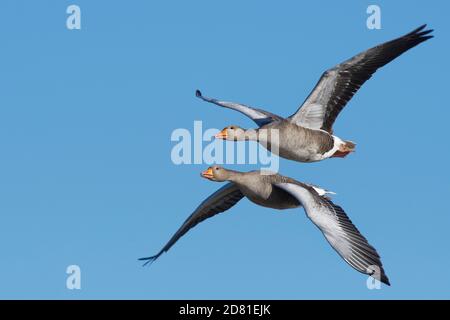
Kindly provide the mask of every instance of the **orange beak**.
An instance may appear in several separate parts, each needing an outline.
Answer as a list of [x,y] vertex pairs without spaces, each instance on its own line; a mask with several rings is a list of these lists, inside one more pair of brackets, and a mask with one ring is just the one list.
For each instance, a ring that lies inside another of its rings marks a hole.
[[211,167],[201,173],[201,176],[208,179],[212,179],[213,177],[213,172]]
[[217,139],[221,139],[226,140],[228,137],[227,133],[227,129],[226,128],[224,129],[220,132],[215,135],[216,140]]

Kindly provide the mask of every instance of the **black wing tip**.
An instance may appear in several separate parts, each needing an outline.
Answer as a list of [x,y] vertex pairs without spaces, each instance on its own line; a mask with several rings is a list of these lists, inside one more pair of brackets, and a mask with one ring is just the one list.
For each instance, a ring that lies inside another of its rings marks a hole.
[[366,272],[366,274],[370,275],[370,276],[386,285],[391,286],[390,280],[389,279],[385,273],[385,272],[381,264],[381,263],[376,267],[380,269],[380,274],[378,275],[374,275],[375,271],[372,269],[368,269],[369,272]]
[[426,28],[427,26],[426,22],[425,24],[423,24],[416,29],[415,32],[418,32]]
[[425,24],[417,28],[409,33],[402,37],[401,37],[403,44],[403,50],[402,52],[406,51],[413,47],[417,46],[417,45],[434,37],[435,36],[431,34],[434,30],[435,29],[430,29],[426,30],[424,29],[428,26]]
[[139,258],[138,261],[144,261],[146,262],[142,265],[145,266],[149,265],[149,266],[161,255],[159,254],[156,255],[148,257]]
[[195,96],[201,98],[202,96],[202,95],[201,91],[197,89],[195,92]]
[[381,282],[389,286],[391,286],[391,284],[387,276],[383,273],[380,280]]
[[[424,30],[427,26],[427,24],[423,24],[423,25],[414,30],[408,34],[408,36],[421,37],[421,38],[433,32],[435,30],[433,29]],[[431,37],[433,37],[432,35]]]
[[411,35],[419,33],[427,27],[427,24],[422,24],[422,25],[410,32],[408,35]]

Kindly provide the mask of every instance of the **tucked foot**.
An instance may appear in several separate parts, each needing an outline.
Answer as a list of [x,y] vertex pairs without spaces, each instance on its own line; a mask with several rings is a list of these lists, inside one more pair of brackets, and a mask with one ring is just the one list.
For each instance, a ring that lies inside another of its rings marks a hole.
[[331,157],[336,157],[343,158],[347,156],[349,154],[355,151],[356,144],[353,142],[349,141],[345,141],[339,148]]

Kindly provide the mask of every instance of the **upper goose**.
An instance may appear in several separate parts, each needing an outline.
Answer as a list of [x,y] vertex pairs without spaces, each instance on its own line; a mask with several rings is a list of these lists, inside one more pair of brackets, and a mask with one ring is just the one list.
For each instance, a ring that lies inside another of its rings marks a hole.
[[[196,96],[208,102],[238,111],[254,120],[260,128],[255,130],[246,130],[236,126],[227,126],[215,137],[234,141],[241,140],[252,140],[260,142],[263,146],[282,157],[301,162],[313,162],[332,157],[344,157],[354,150],[355,146],[353,142],[343,140],[333,135],[332,126],[340,112],[357,91],[378,69],[396,58],[411,48],[433,37],[429,34],[434,30],[424,30],[427,25],[424,25],[401,37],[374,47],[355,56],[348,60],[343,62],[324,72],[313,90],[295,114],[287,118],[284,118],[266,111],[237,103],[221,101],[203,96],[199,90],[196,91]],[[272,129],[277,129],[278,138],[271,138]]]
[[329,243],[345,261],[358,271],[365,274],[371,275],[386,284],[391,285],[384,271],[379,255],[353,224],[341,207],[337,206],[325,195],[332,192],[311,185],[299,182],[293,179],[276,174],[264,174],[259,171],[241,172],[225,169],[219,166],[213,166],[202,172],[202,176],[210,180],[221,182],[228,181],[228,183],[203,201],[187,219],[169,241],[156,255],[139,259],[147,261],[146,264],[154,261],[163,253],[168,251],[177,241],[181,237],[200,222],[219,213],[226,211],[244,197],[261,206],[277,209],[288,209],[303,206],[309,219],[320,229]]

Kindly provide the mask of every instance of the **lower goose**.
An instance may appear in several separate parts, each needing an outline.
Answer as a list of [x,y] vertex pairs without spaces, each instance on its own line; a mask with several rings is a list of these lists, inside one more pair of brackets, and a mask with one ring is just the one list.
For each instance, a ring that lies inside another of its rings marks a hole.
[[261,206],[277,209],[289,209],[303,206],[309,219],[318,227],[334,250],[351,266],[359,272],[373,276],[385,284],[390,285],[388,278],[385,273],[378,253],[352,223],[342,208],[334,204],[326,195],[333,193],[312,185],[300,182],[290,178],[276,174],[263,173],[259,171],[241,172],[226,169],[219,166],[213,166],[202,172],[202,176],[212,181],[223,182],[229,182],[201,203],[197,208],[186,220],[165,246],[154,256],[139,259],[147,262],[144,265],[154,261],[167,251],[185,234],[192,228],[204,220],[229,209],[244,197]]

